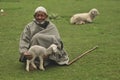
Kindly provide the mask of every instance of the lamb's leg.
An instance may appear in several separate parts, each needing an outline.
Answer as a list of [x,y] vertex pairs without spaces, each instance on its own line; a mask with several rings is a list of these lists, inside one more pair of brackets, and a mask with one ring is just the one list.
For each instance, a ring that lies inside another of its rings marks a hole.
[[34,61],[36,57],[33,57],[31,60],[31,64],[33,67],[33,68],[37,69],[36,64],[35,66]]
[[87,22],[91,23],[92,21],[92,19],[91,18],[87,18]]
[[85,24],[85,21],[80,21],[80,24]]
[[44,71],[45,69],[43,66],[43,58],[44,57],[40,56],[39,55],[40,63],[39,69]]
[[29,71],[30,60],[27,60],[26,63],[26,71],[30,72]]
[[81,20],[82,21],[77,21],[76,23],[77,25],[81,24],[85,24],[85,22]]

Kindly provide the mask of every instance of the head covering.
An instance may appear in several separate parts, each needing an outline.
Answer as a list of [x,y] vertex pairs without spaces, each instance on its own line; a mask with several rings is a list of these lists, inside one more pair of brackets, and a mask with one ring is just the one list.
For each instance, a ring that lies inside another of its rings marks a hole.
[[45,13],[46,15],[47,13],[47,11],[44,7],[40,6],[35,9],[35,13],[39,12],[40,11]]

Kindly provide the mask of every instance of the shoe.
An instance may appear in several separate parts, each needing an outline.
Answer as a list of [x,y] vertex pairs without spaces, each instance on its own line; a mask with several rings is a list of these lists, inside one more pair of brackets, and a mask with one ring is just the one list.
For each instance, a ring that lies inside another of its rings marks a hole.
[[33,71],[36,70],[30,63],[29,67],[29,71]]

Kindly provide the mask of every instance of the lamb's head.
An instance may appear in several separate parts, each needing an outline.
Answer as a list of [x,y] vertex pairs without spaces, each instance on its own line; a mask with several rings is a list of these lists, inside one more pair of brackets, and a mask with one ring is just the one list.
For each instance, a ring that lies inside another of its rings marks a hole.
[[90,10],[89,13],[90,14],[95,17],[96,16],[100,14],[98,10],[94,8]]
[[57,45],[53,44],[51,44],[50,47],[51,47],[53,52],[56,53],[58,50]]

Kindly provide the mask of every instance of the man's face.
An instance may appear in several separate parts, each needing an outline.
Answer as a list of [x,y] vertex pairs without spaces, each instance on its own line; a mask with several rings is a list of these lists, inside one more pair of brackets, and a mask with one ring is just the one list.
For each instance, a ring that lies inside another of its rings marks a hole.
[[40,22],[44,21],[47,17],[47,15],[43,12],[37,12],[34,17],[35,17],[35,19],[39,22]]

